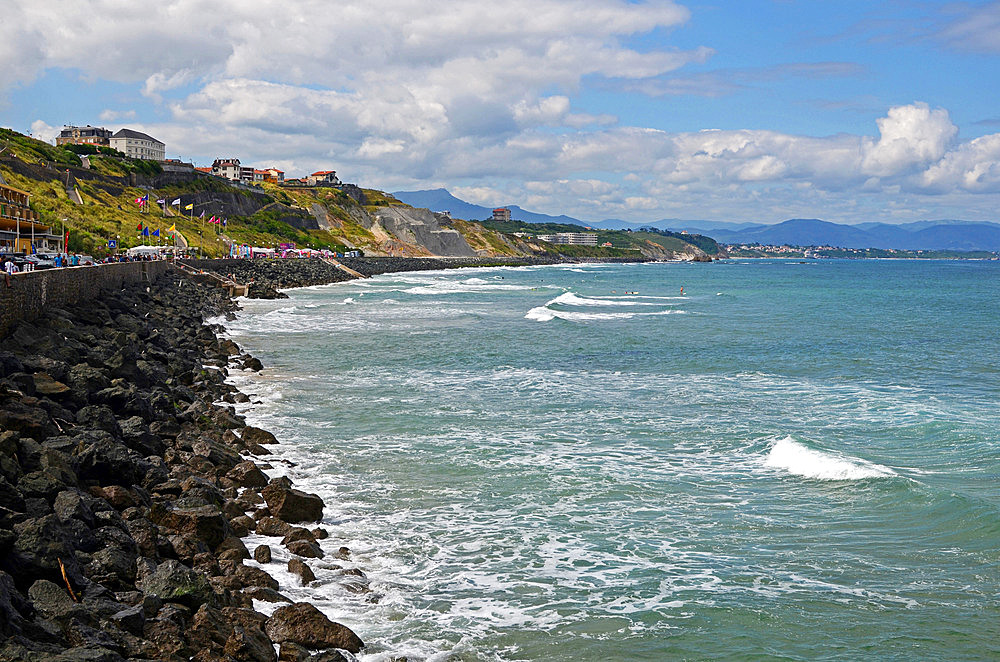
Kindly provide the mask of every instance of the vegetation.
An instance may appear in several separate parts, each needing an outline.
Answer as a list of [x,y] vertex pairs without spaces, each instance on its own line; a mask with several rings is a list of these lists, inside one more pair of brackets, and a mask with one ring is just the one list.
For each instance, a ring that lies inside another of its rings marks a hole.
[[[638,251],[650,252],[658,249],[675,253],[690,252],[693,245],[710,255],[718,255],[722,250],[714,239],[700,235],[690,235],[652,228],[643,228],[638,231],[609,230],[589,228],[572,224],[548,223],[530,223],[519,221],[501,221],[485,220],[480,223],[486,228],[507,234],[522,233],[535,236],[547,234],[570,233],[593,233],[597,235],[598,246],[561,245],[543,246],[544,242],[537,242],[547,253],[573,257],[635,257]],[[599,244],[611,243],[611,247],[604,247]]]

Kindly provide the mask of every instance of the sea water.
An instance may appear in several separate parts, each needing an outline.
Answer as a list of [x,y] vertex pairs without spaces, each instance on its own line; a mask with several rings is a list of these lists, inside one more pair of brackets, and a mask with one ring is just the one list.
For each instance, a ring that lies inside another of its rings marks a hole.
[[[288,553],[271,540],[277,563],[266,564],[292,599],[309,599],[368,643],[361,660],[611,660],[738,659],[832,660],[997,659],[1000,655],[1000,311],[1000,263],[966,261],[730,261],[707,264],[579,265],[407,273],[289,291],[289,300],[246,301],[228,333],[267,366],[261,374],[233,372],[232,380],[251,396],[247,421],[273,431],[281,443],[264,462],[325,499],[326,558],[309,561],[319,580],[303,588],[282,568]],[[368,580],[344,572],[362,569]]]

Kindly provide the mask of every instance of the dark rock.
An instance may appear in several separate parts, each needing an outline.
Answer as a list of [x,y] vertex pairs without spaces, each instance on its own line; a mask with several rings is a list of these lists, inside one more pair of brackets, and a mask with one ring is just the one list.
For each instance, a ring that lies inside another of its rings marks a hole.
[[142,605],[137,605],[122,610],[112,615],[110,620],[116,624],[121,629],[141,637],[143,632],[143,627],[145,623],[145,615]]
[[304,562],[298,559],[289,559],[288,566],[288,571],[299,576],[303,586],[308,585],[310,582],[315,581],[316,577],[310,567]]
[[75,602],[64,587],[47,580],[36,580],[28,590],[28,595],[31,600],[33,608],[49,618],[62,618],[72,614],[86,614],[85,608]]
[[51,375],[45,372],[36,372],[33,377],[36,394],[47,396],[59,396],[68,392],[72,389],[65,384],[57,380]]
[[250,516],[240,514],[240,516],[232,518],[230,521],[230,527],[236,536],[240,537],[244,537],[256,529],[256,523]]
[[365,646],[362,640],[347,627],[332,621],[310,603],[296,603],[291,605],[278,608],[268,620],[265,629],[272,641],[279,644],[288,641],[313,649],[340,648],[356,654]]
[[76,416],[78,424],[85,427],[97,430],[102,430],[108,433],[117,439],[122,437],[122,431],[114,412],[109,406],[103,404],[86,406],[78,411]]
[[291,604],[293,601],[275,590],[267,587],[251,586],[243,589],[243,593],[256,600],[274,603],[282,602]]
[[247,566],[240,566],[235,573],[236,577],[240,579],[245,586],[260,586],[273,589],[278,591],[279,586],[278,582],[266,572],[258,568]]
[[257,466],[253,461],[245,461],[238,464],[225,475],[241,487],[250,487],[254,488],[265,487],[268,483],[268,478]]
[[271,550],[268,545],[259,545],[254,549],[253,556],[254,560],[260,563],[269,563],[272,557]]
[[62,524],[56,515],[47,515],[40,518],[28,520],[14,527],[17,538],[12,551],[3,561],[4,569],[10,573],[19,587],[27,588],[38,579],[47,579],[53,582],[63,582],[60,559],[69,579],[76,585],[82,584],[83,578],[72,547],[68,544]]
[[256,529],[258,534],[269,536],[286,536],[294,528],[289,524],[273,516],[266,516],[257,521]]
[[178,509],[168,509],[156,504],[151,510],[150,519],[155,523],[181,533],[195,536],[211,548],[215,547],[231,534],[227,521],[217,506],[209,505],[194,508]]
[[261,445],[278,444],[276,437],[271,433],[265,430],[251,426],[246,426],[241,433],[243,441],[247,443],[251,443]]
[[266,487],[261,490],[261,494],[265,500],[269,509],[274,516],[284,521],[292,523],[317,521],[322,518],[323,504],[322,500],[319,496],[291,488],[287,478],[282,477],[272,480]]
[[285,547],[292,553],[305,558],[323,558],[324,554],[317,542],[306,540],[298,540],[286,544]]
[[31,605],[17,589],[11,576],[4,572],[0,571],[0,634],[9,637],[20,633],[26,616],[31,617],[33,609]]
[[205,576],[193,570],[174,560],[168,560],[159,565],[151,576],[137,582],[137,586],[145,593],[155,595],[165,602],[175,602],[186,606],[192,609],[196,609],[211,600],[214,594],[210,584]]

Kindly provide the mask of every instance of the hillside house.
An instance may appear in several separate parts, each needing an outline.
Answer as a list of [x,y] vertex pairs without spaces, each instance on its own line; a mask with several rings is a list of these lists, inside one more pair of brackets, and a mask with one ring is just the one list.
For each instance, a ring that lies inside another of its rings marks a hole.
[[56,140],[57,146],[70,144],[103,146],[109,146],[112,136],[112,132],[102,127],[95,127],[88,125],[84,127],[70,126],[64,126]]
[[241,168],[239,159],[231,158],[226,159],[215,159],[211,168],[211,174],[234,181],[239,181],[241,176]]
[[165,144],[146,134],[129,129],[122,128],[110,138],[110,147],[122,152],[128,157],[138,159],[162,161],[165,159]]
[[317,171],[307,176],[305,179],[308,184],[313,186],[322,185],[339,185],[340,181],[337,177],[335,171]]
[[492,219],[495,221],[511,221],[511,211],[507,208],[495,208],[492,212]]
[[264,181],[277,184],[284,182],[284,172],[276,168],[272,167],[264,170]]

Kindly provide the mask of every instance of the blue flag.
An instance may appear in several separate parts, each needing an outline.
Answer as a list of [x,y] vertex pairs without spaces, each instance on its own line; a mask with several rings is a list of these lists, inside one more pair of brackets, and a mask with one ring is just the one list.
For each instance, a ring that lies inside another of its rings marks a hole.
[[151,236],[158,237],[160,236],[160,231],[158,228],[151,233]]
[[148,237],[150,234],[150,232],[148,227],[144,227],[143,230],[142,235]]

